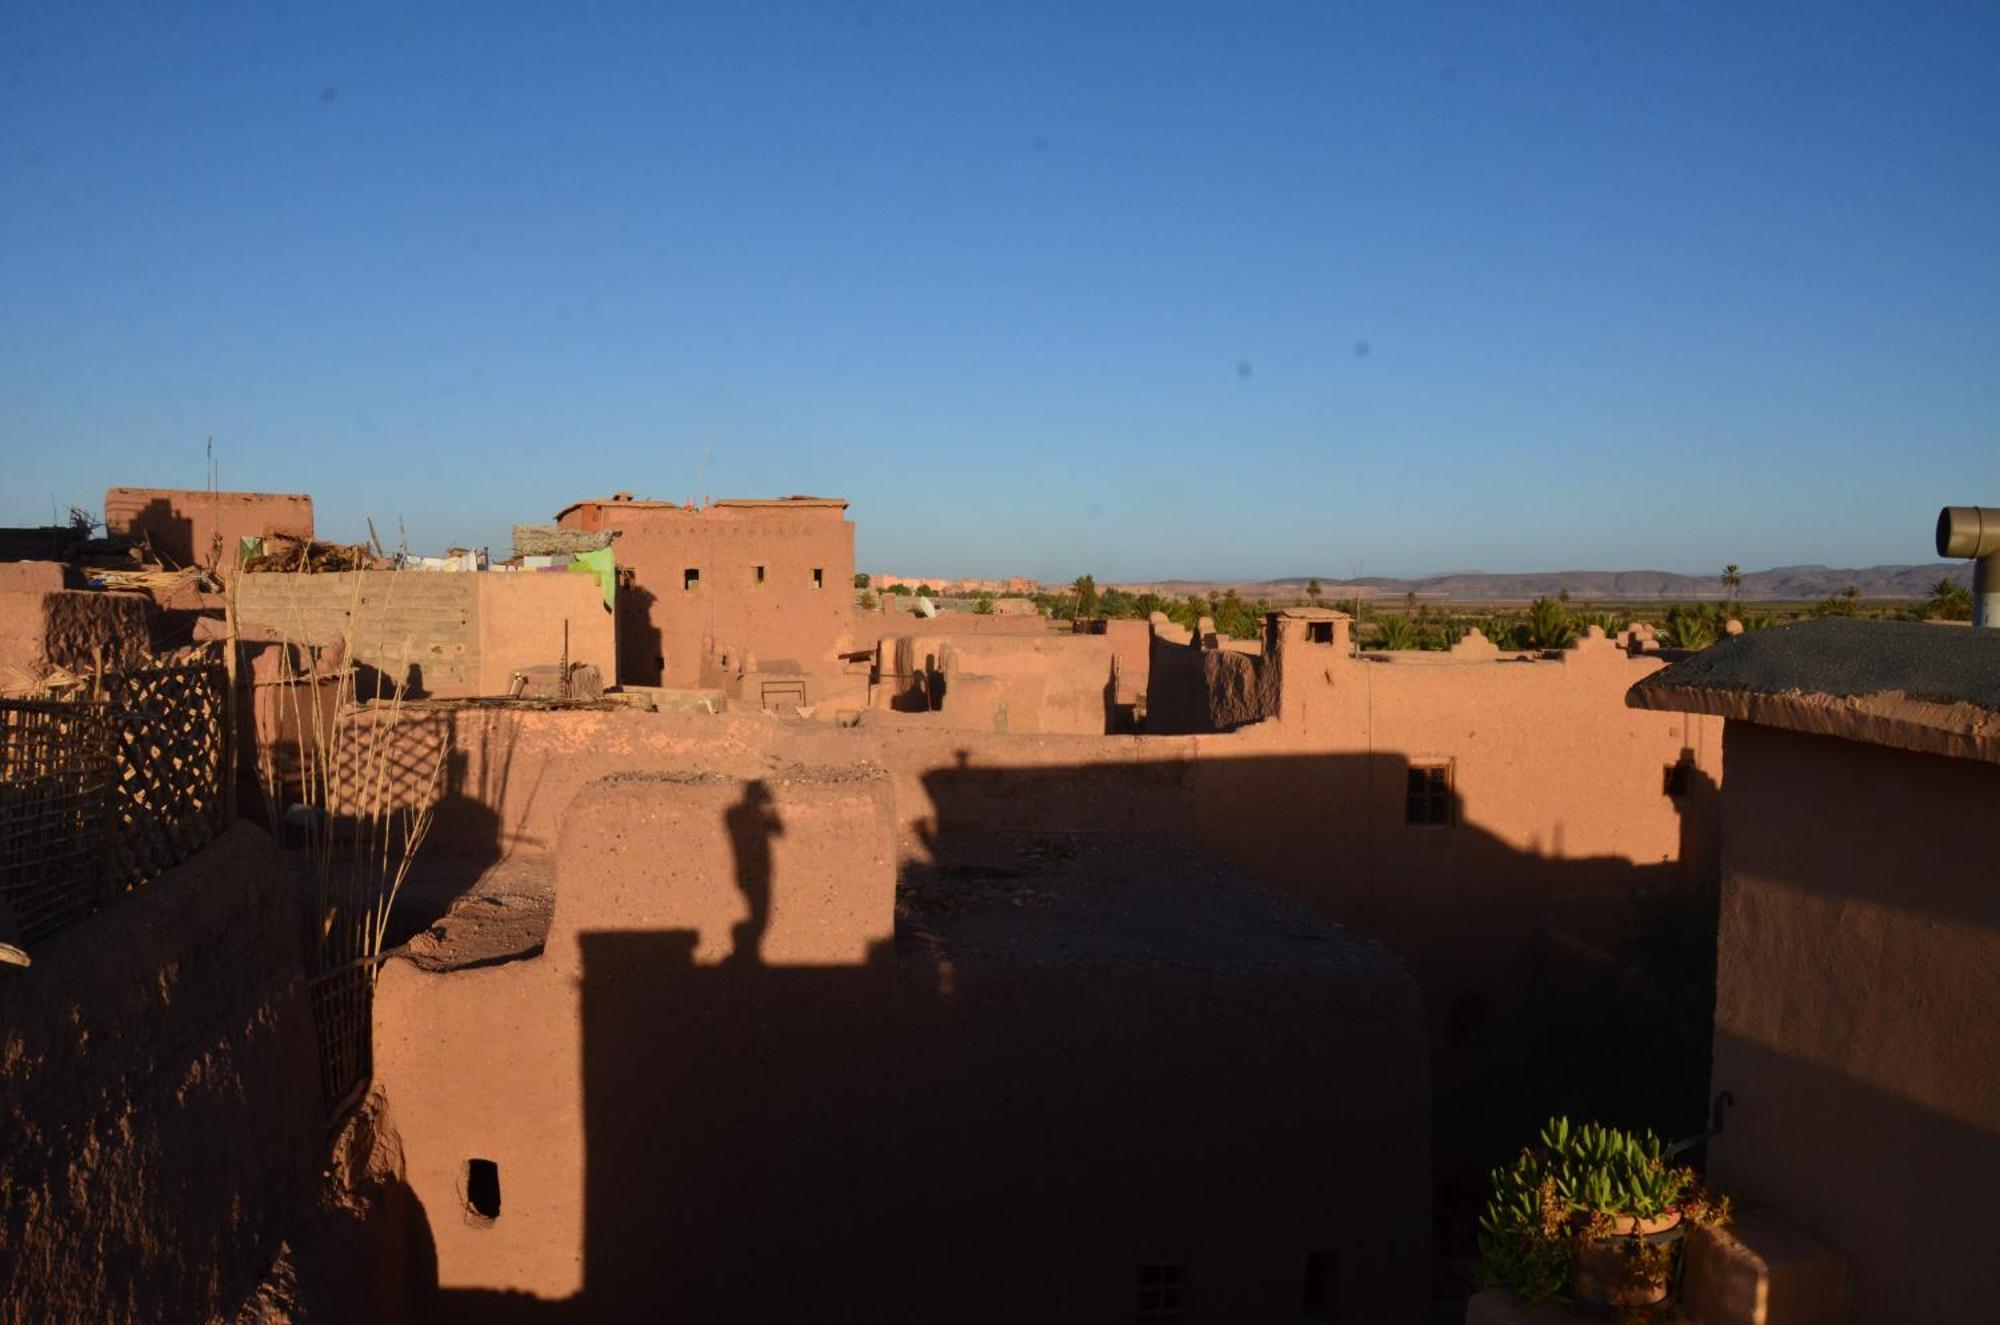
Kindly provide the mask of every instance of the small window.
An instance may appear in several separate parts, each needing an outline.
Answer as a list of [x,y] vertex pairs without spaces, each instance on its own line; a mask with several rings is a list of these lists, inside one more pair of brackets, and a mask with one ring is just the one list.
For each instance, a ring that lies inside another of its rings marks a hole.
[[1338,1294],[1339,1256],[1337,1252],[1314,1252],[1307,1256],[1305,1267],[1301,1301],[1301,1319],[1306,1322],[1326,1324],[1334,1321]]
[[501,1207],[501,1193],[497,1162],[483,1158],[471,1158],[466,1161],[463,1177],[463,1192],[468,1220],[475,1223],[488,1224],[499,1218]]
[[1449,762],[1411,766],[1408,772],[1406,807],[1406,822],[1413,825],[1437,826],[1450,824],[1452,819],[1452,768]]
[[761,586],[766,582],[766,567],[762,564],[753,566],[753,584]]
[[824,586],[824,573],[823,568],[812,568],[812,584],[815,589],[822,589]]
[[1334,644],[1334,623],[1330,621],[1308,621],[1306,629],[1306,637],[1308,642],[1316,644]]
[[1449,1039],[1452,1049],[1477,1049],[1485,1042],[1488,1004],[1484,995],[1459,993],[1453,996],[1450,1005]]
[[683,574],[683,586],[684,592],[693,591],[698,587],[700,576],[699,568],[685,568]]
[[1684,751],[1677,761],[1664,767],[1663,792],[1666,796],[1678,800],[1688,795],[1692,779],[1693,763],[1691,753]]
[[1136,1311],[1138,1325],[1178,1325],[1185,1320],[1185,1266],[1179,1262],[1147,1262],[1138,1264]]

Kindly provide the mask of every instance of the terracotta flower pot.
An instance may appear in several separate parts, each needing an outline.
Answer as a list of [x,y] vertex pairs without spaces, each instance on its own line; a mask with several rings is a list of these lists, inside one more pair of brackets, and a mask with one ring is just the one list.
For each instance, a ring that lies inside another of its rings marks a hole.
[[1670,1248],[1683,1234],[1681,1211],[1675,1210],[1651,1219],[1616,1217],[1607,1231],[1581,1242],[1572,1272],[1572,1289],[1579,1304],[1617,1308],[1658,1304],[1668,1297],[1672,1267]]

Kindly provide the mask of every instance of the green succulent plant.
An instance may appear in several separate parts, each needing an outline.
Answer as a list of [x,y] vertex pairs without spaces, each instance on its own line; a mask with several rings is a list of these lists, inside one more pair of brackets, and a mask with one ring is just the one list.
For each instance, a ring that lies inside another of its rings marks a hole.
[[1662,1140],[1653,1132],[1634,1133],[1589,1122],[1574,1126],[1566,1117],[1554,1117],[1541,1129],[1538,1146],[1525,1148],[1510,1166],[1492,1171],[1492,1195],[1478,1225],[1479,1273],[1481,1286],[1506,1288],[1531,1303],[1566,1299],[1571,1265],[1579,1242],[1601,1234],[1611,1220],[1653,1220],[1678,1209],[1707,1223],[1727,1219],[1727,1202],[1713,1202],[1702,1192],[1693,1169],[1669,1161]]

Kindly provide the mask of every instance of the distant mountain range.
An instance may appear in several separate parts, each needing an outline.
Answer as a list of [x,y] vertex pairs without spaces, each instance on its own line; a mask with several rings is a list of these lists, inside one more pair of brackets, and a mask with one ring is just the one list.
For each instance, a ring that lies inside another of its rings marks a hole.
[[[1573,602],[1690,601],[1725,597],[1719,576],[1693,576],[1654,570],[1608,571],[1571,571],[1520,573],[1456,572],[1414,579],[1318,577],[1324,601],[1347,597],[1400,598],[1413,592],[1426,601],[1524,601],[1568,591]],[[1927,564],[1842,568],[1803,564],[1743,573],[1739,598],[1753,601],[1814,600],[1840,594],[1851,585],[1868,599],[1922,599],[1939,580],[1948,578],[1970,585],[1970,562],[1936,562]],[[1233,587],[1244,598],[1284,599],[1304,597],[1309,576],[1261,581],[1204,581],[1182,580],[1119,584],[1124,590],[1179,595],[1221,593]]]

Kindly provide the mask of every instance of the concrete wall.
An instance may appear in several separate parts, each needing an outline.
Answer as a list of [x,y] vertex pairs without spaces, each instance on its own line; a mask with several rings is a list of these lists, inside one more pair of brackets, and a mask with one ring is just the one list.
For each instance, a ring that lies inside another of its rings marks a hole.
[[[40,678],[56,666],[86,675],[99,661],[108,670],[134,666],[151,656],[153,605],[148,595],[59,588],[0,586],[0,687],[19,687]],[[45,583],[50,576],[43,570],[31,578]],[[20,563],[40,567],[47,563]]]
[[296,908],[288,870],[260,831],[238,824],[182,866],[34,949],[32,968],[0,970],[0,1249],[0,1322],[151,1322],[227,1319],[269,1265],[320,1158],[323,1117]]
[[310,539],[314,532],[312,501],[307,495],[116,487],[106,492],[104,517],[108,532],[132,538],[147,537],[156,553],[175,566],[207,566],[229,575],[236,565],[240,538],[280,534]]
[[1725,1133],[1710,1145],[1710,1177],[1739,1200],[1771,1203],[1848,1254],[1854,1323],[1973,1319],[2000,1296],[2000,1260],[1992,1252],[1990,1208],[2000,1177],[2000,896],[1990,850],[2000,767],[1731,721],[1726,736],[1729,781],[1723,801],[1724,866],[1713,1082],[1736,1097]]
[[516,667],[558,664],[562,655],[564,622],[570,625],[570,661],[597,665],[608,682],[614,667],[614,626],[592,577],[566,573],[454,573],[368,571],[309,575],[270,573],[244,575],[238,587],[238,613],[246,638],[261,633],[305,643],[332,645],[352,631],[352,659],[398,684],[410,684],[417,693],[442,697],[504,694]]
[[[845,519],[841,502],[719,503],[697,511],[656,503],[590,501],[568,508],[558,519],[563,528],[613,531],[617,563],[632,574],[619,595],[619,679],[622,683],[685,688],[716,686],[742,670],[748,653],[753,671],[837,674],[853,628],[854,525]],[[688,588],[684,573],[697,570],[699,580]]]

